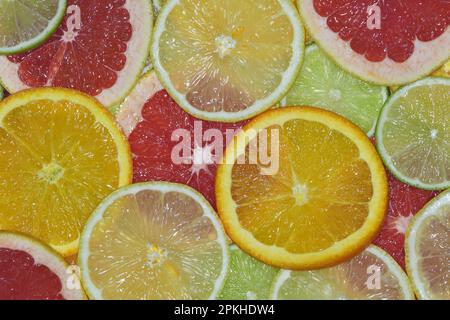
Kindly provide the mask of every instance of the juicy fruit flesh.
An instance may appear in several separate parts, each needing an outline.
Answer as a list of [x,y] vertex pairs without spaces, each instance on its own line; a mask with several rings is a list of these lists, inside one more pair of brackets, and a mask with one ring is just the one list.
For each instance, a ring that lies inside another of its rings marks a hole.
[[[375,62],[383,61],[387,58],[399,63],[406,62],[414,52],[415,41],[427,42],[435,39],[442,35],[450,24],[450,6],[447,0],[424,1],[418,0],[385,1],[365,0],[312,0],[317,13],[326,19],[327,25],[333,32],[338,33],[342,40],[348,42],[353,51],[364,56],[368,61]],[[372,22],[368,14],[368,8],[375,4],[380,9],[381,19],[380,28],[368,28],[368,21]]]
[[61,295],[62,288],[61,279],[46,266],[35,263],[34,258],[26,252],[7,248],[0,248],[0,300],[61,300],[65,298]]
[[412,218],[419,210],[423,208],[425,204],[435,197],[439,193],[433,191],[421,190],[403,183],[390,174],[388,175],[389,183],[389,204],[387,217],[380,232],[374,242],[378,246],[388,252],[396,261],[399,265],[405,268],[405,253],[404,248],[405,234]]
[[367,218],[373,193],[370,170],[366,162],[360,158],[360,152],[351,140],[342,134],[316,122],[296,119],[288,121],[281,127],[270,128],[280,132],[280,167],[276,175],[261,175],[259,165],[245,164],[235,164],[232,173],[232,197],[237,206],[236,210],[241,226],[252,233],[257,240],[265,245],[281,247],[292,253],[304,253],[321,251],[342,240],[360,228]]
[[90,255],[88,261],[92,283],[102,291],[102,296],[106,299],[207,299],[212,291],[222,268],[222,249],[218,240],[217,232],[209,218],[205,216],[202,208],[193,198],[178,192],[165,192],[144,190],[137,193],[124,196],[115,201],[105,210],[102,220],[94,227],[89,240]]
[[[141,112],[144,120],[138,124],[129,137],[132,152],[134,156],[134,182],[157,181],[166,181],[186,184],[201,192],[210,203],[215,207],[215,175],[217,168],[217,162],[226,146],[226,132],[238,131],[244,123],[229,124],[210,122],[195,119],[178,106],[165,90],[158,92],[146,102]],[[186,129],[191,140],[189,146],[191,154],[187,163],[176,164],[172,158],[172,152],[179,143],[178,139],[173,140],[172,136],[175,130]],[[195,136],[194,125],[201,126],[203,134],[210,129],[217,129],[222,133],[223,147],[218,150],[211,148],[213,141],[204,141],[200,135],[200,141]],[[195,155],[200,155],[199,159],[195,159]],[[229,140],[235,134],[230,134]]]
[[[278,293],[278,300],[298,299],[305,300],[317,299],[322,300],[376,300],[383,299],[387,300],[404,298],[398,280],[390,271],[388,266],[379,258],[367,250],[351,260],[337,266],[330,268],[312,271],[292,271],[289,278],[282,285]],[[380,287],[376,288],[377,283],[369,281],[368,268],[371,266],[379,268],[380,280]]]
[[0,1],[0,47],[12,47],[20,45],[22,41],[32,39],[40,35],[41,32],[46,29],[50,21],[54,16],[57,11],[59,5],[58,1],[45,1],[24,0],[20,1]]
[[230,247],[231,259],[230,266],[227,277],[221,292],[219,295],[219,299],[226,300],[268,300],[270,297],[270,291],[273,281],[279,270],[263,263],[248,255],[244,252],[236,247]]
[[430,86],[424,84],[410,89],[407,93],[396,100],[387,113],[385,122],[380,133],[383,140],[383,145],[395,168],[403,175],[413,180],[417,180],[430,185],[448,182],[450,175],[450,146],[448,142],[450,138],[450,120],[449,116],[450,102],[450,96],[449,85],[437,84]]
[[93,115],[83,106],[64,100],[56,102],[47,100],[37,100],[12,110],[3,118],[0,129],[0,161],[4,170],[0,174],[1,181],[0,204],[0,229],[18,231],[30,234],[54,246],[63,245],[77,240],[82,227],[88,217],[101,200],[118,186],[119,180],[118,156],[116,146],[108,130],[97,122]]
[[417,232],[416,239],[421,239],[416,244],[417,255],[418,259],[417,263],[418,271],[421,276],[426,283],[425,288],[428,296],[434,299],[442,299],[446,300],[450,299],[450,280],[449,275],[450,255],[448,247],[450,236],[450,204],[446,202],[438,208],[439,212],[423,221],[422,227]]
[[18,76],[23,83],[30,87],[52,86],[57,87],[64,87],[78,90],[94,96],[98,95],[104,90],[112,87],[117,81],[117,73],[125,67],[127,44],[133,33],[129,13],[124,7],[126,0],[113,1],[109,0],[68,0],[68,8],[74,5],[78,6],[80,11],[80,29],[74,29],[72,24],[77,13],[72,12],[67,14],[57,31],[41,46],[24,54],[7,57],[10,61],[18,64]]
[[161,35],[159,52],[161,63],[176,90],[185,96],[190,105],[202,111],[213,112],[221,111],[232,112],[242,111],[259,100],[268,97],[280,84],[293,56],[291,44],[294,36],[294,29],[289,19],[278,1],[270,0],[246,0],[214,1],[186,0],[177,4],[167,18],[166,29]]
[[347,118],[357,125],[368,134],[373,129],[380,110],[385,101],[386,96],[385,92],[385,88],[362,81],[343,70],[331,60],[316,46],[310,46],[306,51],[305,59],[300,73],[295,82],[286,96],[286,105],[293,106],[307,105],[319,107],[335,112]]

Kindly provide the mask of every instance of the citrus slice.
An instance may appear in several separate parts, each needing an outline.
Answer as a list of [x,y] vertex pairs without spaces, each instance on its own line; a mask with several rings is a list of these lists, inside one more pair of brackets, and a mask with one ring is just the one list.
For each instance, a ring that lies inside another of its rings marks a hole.
[[80,300],[85,299],[78,277],[72,270],[75,267],[70,267],[55,251],[36,240],[20,234],[0,231],[0,300]]
[[450,300],[450,255],[449,248],[450,226],[450,190],[447,190],[427,204],[413,219],[407,231],[405,244],[406,254],[406,267],[418,298],[423,299],[439,299]]
[[406,231],[411,220],[417,212],[424,207],[425,204],[436,196],[439,192],[419,189],[403,183],[390,174],[388,174],[389,188],[389,198],[388,213],[382,228],[373,243],[391,255],[401,267],[405,269],[405,257],[404,244]]
[[95,211],[89,220],[82,236],[79,258],[82,274],[82,281],[89,296],[95,299],[214,299],[221,287],[228,268],[228,248],[222,227],[213,209],[199,193],[189,187],[171,183],[155,182],[134,185],[120,189],[105,199]]
[[398,179],[408,184],[422,189],[441,190],[450,187],[450,139],[450,79],[438,78],[427,78],[404,87],[393,94],[382,109],[378,123],[376,134],[377,148],[385,164]]
[[42,88],[22,91],[3,100],[0,104],[0,160],[3,169],[0,173],[0,230],[18,231],[32,235],[50,245],[64,256],[69,256],[77,252],[79,236],[86,220],[103,198],[118,187],[131,183],[132,167],[129,147],[125,138],[112,117],[96,100],[88,96],[72,90],[55,88]]
[[[309,269],[335,265],[356,255],[373,240],[383,221],[387,206],[387,182],[385,170],[375,149],[365,134],[349,121],[331,112],[310,107],[289,107],[269,111],[256,118],[237,134],[226,150],[216,178],[216,197],[218,209],[228,235],[244,251],[268,264],[287,269]],[[254,146],[257,140],[260,147]]]
[[296,271],[282,270],[274,283],[272,294],[272,299],[279,300],[414,300],[414,294],[407,276],[397,263],[383,250],[375,246],[371,246],[349,261],[334,267],[311,271]]
[[297,4],[307,28],[316,42],[343,68],[365,80],[385,85],[397,85],[411,82],[429,74],[450,58],[450,6],[447,0],[436,0],[431,3],[420,0],[377,1],[359,0],[347,1],[337,0],[298,0]]
[[0,19],[1,23],[0,34],[0,55],[15,54],[29,50],[39,45],[51,36],[55,31],[63,18],[67,3],[67,0],[47,0],[41,1],[26,0],[22,1],[0,1]]
[[388,88],[375,85],[363,81],[355,77],[343,70],[325,55],[321,49],[316,45],[309,45],[305,51],[305,58],[299,75],[283,101],[283,104],[291,106],[300,105],[310,105],[326,109],[337,113],[347,118],[357,125],[370,136],[374,134],[377,120],[381,109],[388,96]]
[[304,35],[298,12],[290,0],[260,0],[234,1],[211,0],[206,2],[201,0],[169,0],[160,13],[155,28],[151,52],[154,66],[164,86],[181,107],[194,116],[206,120],[232,122],[250,118],[274,105],[284,96],[296,77],[303,57]]
[[62,23],[55,33],[41,46],[24,54],[0,57],[0,80],[8,91],[12,93],[28,88],[45,86],[64,87],[79,90],[97,98],[104,106],[113,107],[121,103],[123,99],[136,83],[140,76],[146,60],[149,55],[150,41],[152,29],[152,6],[149,0],[100,0],[96,1],[86,0],[69,0],[66,15]]
[[266,300],[270,299],[270,292],[272,284],[279,271],[279,270],[261,262],[247,254],[234,245],[230,245],[230,267],[223,287],[218,297],[221,300]]
[[193,117],[180,108],[162,87],[155,73],[152,72],[144,76],[124,102],[118,115],[117,119],[127,134],[133,155],[134,169],[134,182],[157,181],[165,181],[186,184],[201,192],[215,209],[215,175],[218,161],[231,137],[244,125],[243,121],[233,124],[203,121]]

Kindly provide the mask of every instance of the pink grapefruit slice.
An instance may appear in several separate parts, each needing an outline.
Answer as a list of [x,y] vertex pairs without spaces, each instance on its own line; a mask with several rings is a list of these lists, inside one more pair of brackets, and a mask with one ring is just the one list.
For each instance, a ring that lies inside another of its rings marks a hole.
[[413,0],[382,1],[378,0],[297,0],[298,7],[305,23],[315,41],[340,65],[346,70],[365,80],[380,84],[395,85],[408,83],[427,75],[444,63],[450,56],[450,2],[446,0],[435,0],[431,1]]
[[[246,122],[239,122],[234,124],[205,121],[197,119],[186,112],[175,102],[163,88],[154,72],[150,72],[137,84],[130,95],[125,100],[117,116],[117,120],[127,135],[133,155],[134,182],[163,181],[185,184],[201,192],[214,208],[216,207],[215,196],[215,175],[218,162],[227,143]],[[189,145],[187,157],[181,161],[175,160],[173,156],[182,139]],[[222,148],[212,148],[213,140],[208,139],[207,135],[213,132],[222,140]],[[184,138],[179,137],[177,132],[184,133]]]
[[388,214],[381,230],[374,243],[389,253],[404,270],[405,268],[405,255],[404,244],[406,231],[412,218],[432,199],[440,193],[434,191],[422,190],[406,184],[398,180],[392,175],[388,173],[389,189],[389,201]]
[[78,277],[74,271],[76,266],[70,266],[55,252],[50,248],[36,240],[20,234],[0,231],[0,300],[80,300],[85,299]]
[[95,97],[103,104],[109,108],[120,103],[138,80],[149,54],[149,50],[153,19],[152,14],[152,6],[149,0],[69,0],[66,15],[62,23],[55,33],[40,47],[19,55],[7,56],[0,56],[0,80],[8,92],[13,93],[27,88],[47,86],[64,87],[79,90]]

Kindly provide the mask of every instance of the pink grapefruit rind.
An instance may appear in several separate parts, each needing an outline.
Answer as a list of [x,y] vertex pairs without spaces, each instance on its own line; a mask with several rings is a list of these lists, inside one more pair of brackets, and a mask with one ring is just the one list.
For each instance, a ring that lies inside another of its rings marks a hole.
[[352,50],[349,43],[344,41],[340,38],[338,33],[333,32],[327,25],[326,19],[318,14],[314,7],[313,0],[297,0],[297,4],[301,16],[306,28],[309,32],[316,43],[338,64],[345,70],[362,79],[376,84],[388,86],[401,85],[409,83],[428,75],[436,70],[450,58],[450,27],[439,37],[429,42],[422,42],[416,39],[414,43],[414,52],[410,58],[403,63],[397,63],[392,60],[387,58],[381,62],[372,62]]
[[[130,23],[133,29],[132,37],[127,44],[126,59],[126,63],[123,69],[117,73],[118,78],[116,82],[111,88],[103,90],[100,94],[95,97],[104,105],[109,108],[120,104],[133,88],[137,82],[146,64],[150,51],[153,21],[153,8],[151,0],[127,0],[124,6],[128,11],[130,15]],[[8,60],[7,56],[0,56],[0,83],[8,92],[12,94],[30,87],[23,83],[18,76],[19,65]]]
[[[62,287],[61,295],[68,300],[85,300],[86,297],[82,289],[69,288],[68,284],[73,282],[73,277],[78,277],[70,271],[69,266],[59,254],[51,248],[43,244],[39,241],[33,238],[17,233],[2,231],[0,231],[0,248],[4,248],[26,252],[33,257],[35,264],[39,264],[47,266],[61,281]],[[80,280],[76,279],[74,280],[78,281]]]
[[138,123],[144,120],[142,116],[142,109],[146,102],[156,93],[164,89],[158,79],[155,72],[150,71],[141,78],[129,95],[123,102],[119,109],[116,119],[126,135],[128,137],[134,129]]

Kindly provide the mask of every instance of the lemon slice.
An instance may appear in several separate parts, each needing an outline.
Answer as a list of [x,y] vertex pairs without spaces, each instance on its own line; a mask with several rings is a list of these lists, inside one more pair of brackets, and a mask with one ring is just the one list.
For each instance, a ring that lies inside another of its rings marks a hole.
[[[216,180],[216,194],[218,210],[228,234],[237,245],[249,254],[270,265],[288,269],[309,269],[335,265],[358,254],[373,240],[382,223],[387,209],[387,179],[383,165],[373,145],[362,130],[344,118],[328,111],[310,107],[288,107],[269,111],[256,118],[235,136],[225,152],[223,162],[219,167]],[[267,145],[267,150],[253,147],[259,139],[259,145]]]
[[205,199],[198,192],[184,185],[160,182],[137,184],[120,189],[105,199],[94,212],[87,224],[82,236],[79,258],[79,263],[82,270],[82,281],[89,296],[95,299],[144,299],[149,300],[172,299],[214,299],[224,282],[228,266],[228,247],[222,227],[214,211]]
[[155,27],[152,49],[153,64],[163,85],[182,108],[194,116],[206,120],[233,122],[249,118],[273,106],[284,96],[298,74],[303,56],[304,44],[304,33],[298,12],[290,0],[231,0],[227,1],[217,0],[169,0],[162,9]]
[[285,270],[281,271],[274,283],[272,294],[272,299],[278,300],[414,300],[414,294],[407,276],[394,259],[381,249],[375,246],[370,246],[360,254],[349,261],[334,267],[311,271],[295,271]]
[[419,298],[428,300],[433,299],[446,300],[450,300],[450,253],[449,249],[450,229],[450,190],[447,190],[427,204],[413,219],[408,228],[405,241],[406,261],[406,265],[408,273],[413,283],[416,294]]
[[0,161],[2,169],[0,173],[0,230],[18,231],[32,235],[48,244],[65,256],[69,256],[77,252],[80,233],[86,220],[103,198],[117,188],[131,182],[132,166],[130,151],[125,137],[107,110],[91,97],[69,89],[43,88],[23,91],[7,98],[0,103]]

